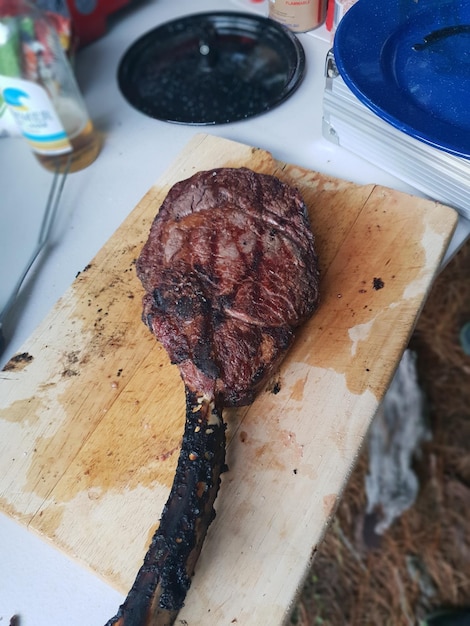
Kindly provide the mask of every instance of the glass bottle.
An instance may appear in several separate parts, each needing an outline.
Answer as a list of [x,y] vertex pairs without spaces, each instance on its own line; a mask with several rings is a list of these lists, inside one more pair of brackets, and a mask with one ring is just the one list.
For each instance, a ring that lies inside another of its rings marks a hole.
[[0,107],[3,99],[13,115],[21,131],[40,163],[47,169],[53,171],[63,171],[67,169],[72,172],[85,168],[95,160],[101,148],[101,141],[91,121],[71,67],[55,29],[44,14],[33,4],[27,0],[0,0]]

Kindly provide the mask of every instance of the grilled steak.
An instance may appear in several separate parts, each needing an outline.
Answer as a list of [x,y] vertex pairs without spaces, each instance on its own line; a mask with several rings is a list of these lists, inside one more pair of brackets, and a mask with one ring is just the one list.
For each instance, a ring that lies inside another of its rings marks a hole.
[[168,352],[172,362],[178,366],[186,389],[186,425],[174,483],[157,531],[132,589],[117,615],[107,625],[134,626],[172,624],[183,603],[207,529],[214,515],[213,506],[224,466],[225,448],[225,427],[222,417],[222,407],[249,404],[280,362],[293,340],[295,328],[308,318],[317,307],[319,278],[313,236],[310,229],[305,205],[299,193],[273,176],[258,174],[246,168],[222,168],[198,173],[172,187],[153,222],[149,237],[137,262],[137,273],[144,287],[143,320]]

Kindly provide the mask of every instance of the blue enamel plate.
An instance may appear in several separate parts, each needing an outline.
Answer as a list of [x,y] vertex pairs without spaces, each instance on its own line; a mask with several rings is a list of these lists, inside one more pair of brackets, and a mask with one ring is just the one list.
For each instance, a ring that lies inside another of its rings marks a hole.
[[361,102],[396,128],[426,143],[455,155],[470,159],[470,0],[358,0],[340,21],[334,40],[334,56],[339,71],[344,81]]

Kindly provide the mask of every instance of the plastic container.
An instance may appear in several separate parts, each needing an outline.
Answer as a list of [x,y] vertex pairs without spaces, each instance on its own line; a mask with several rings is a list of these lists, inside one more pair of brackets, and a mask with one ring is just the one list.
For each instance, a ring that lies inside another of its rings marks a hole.
[[294,32],[306,32],[314,29],[320,26],[324,22],[326,18],[327,0],[269,0],[269,17],[279,22]]
[[52,171],[68,169],[72,172],[85,168],[95,160],[100,150],[101,142],[91,121],[68,59],[62,47],[56,30],[43,13],[34,5],[26,0],[0,0],[0,106],[7,104],[21,132],[30,145],[39,162],[47,169]]

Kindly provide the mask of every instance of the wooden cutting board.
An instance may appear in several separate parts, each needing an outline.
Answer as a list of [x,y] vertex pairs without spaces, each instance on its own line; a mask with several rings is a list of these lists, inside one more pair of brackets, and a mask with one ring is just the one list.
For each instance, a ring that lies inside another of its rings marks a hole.
[[308,206],[320,261],[322,277],[322,303],[316,315],[305,325],[277,375],[251,406],[227,411],[229,472],[224,475],[217,503],[217,516],[209,531],[186,604],[179,617],[191,626],[281,624],[287,615],[339,499],[373,417],[402,354],[457,221],[457,214],[450,208],[375,185],[360,186],[281,162],[259,149],[203,134],[195,137],[76,280],[0,377],[0,505],[2,510],[90,568],[125,594],[132,583],[156,526],[171,484],[183,428],[185,398],[178,372],[140,320],[142,290],[133,266],[148,233],[150,224],[171,184],[197,171],[222,166],[247,166],[259,172],[273,173],[300,188]]

